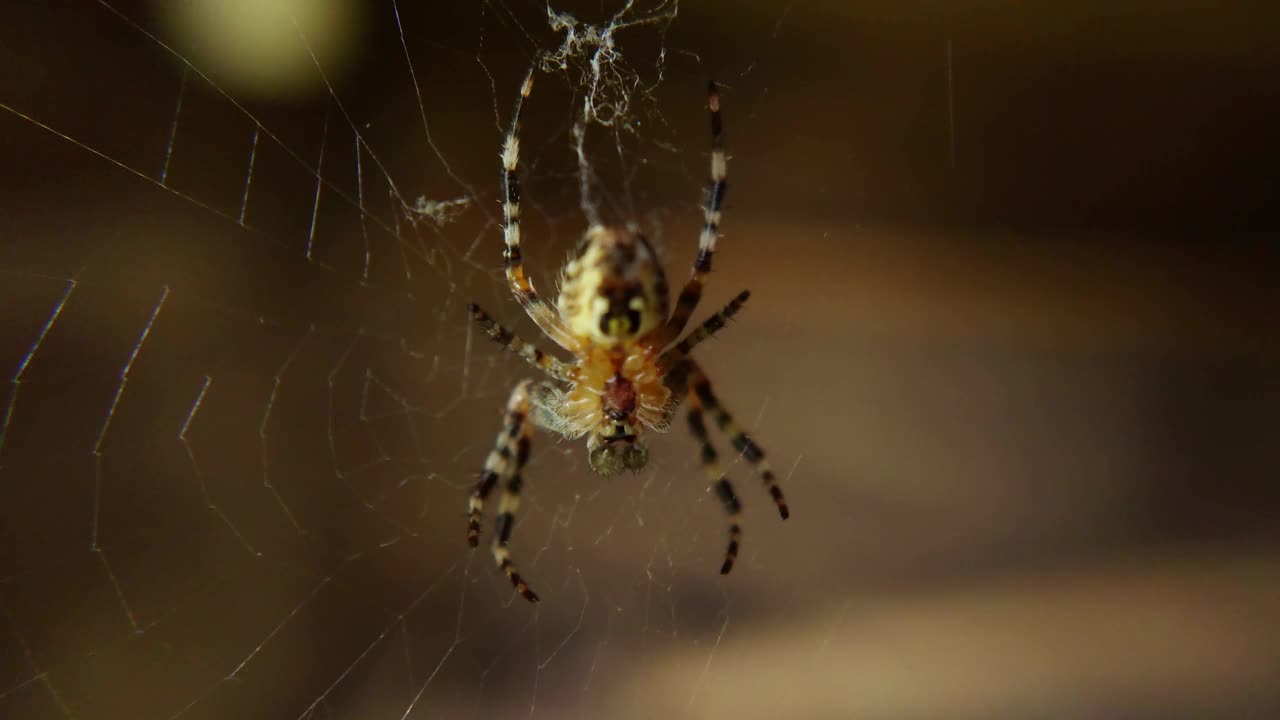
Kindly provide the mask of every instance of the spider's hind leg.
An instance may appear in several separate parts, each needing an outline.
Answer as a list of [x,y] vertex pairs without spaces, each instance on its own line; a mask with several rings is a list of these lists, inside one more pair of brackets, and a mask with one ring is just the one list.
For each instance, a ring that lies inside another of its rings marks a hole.
[[701,298],[704,283],[712,268],[727,187],[727,158],[724,145],[719,93],[715,82],[710,82],[708,89],[708,106],[710,114],[711,144],[710,169],[710,179],[704,203],[704,223],[699,239],[699,247],[692,273],[677,299],[675,309],[665,325],[658,332],[658,338],[663,345],[673,341],[681,334],[691,318]]
[[662,354],[658,364],[668,367],[673,363],[688,356],[692,350],[724,328],[727,322],[739,313],[750,296],[750,290],[743,290],[721,310],[710,317],[673,347]]
[[524,272],[524,260],[521,245],[521,232],[519,162],[519,129],[523,106],[532,89],[534,69],[530,69],[522,84],[509,129],[504,140],[500,181],[500,189],[503,200],[504,271],[511,291],[531,318],[546,335],[563,348],[572,349],[575,345],[555,308],[541,297]]
[[513,528],[523,482],[521,472],[530,452],[533,427],[530,396],[533,385],[532,380],[524,380],[516,385],[509,400],[502,429],[498,435],[494,448],[487,457],[481,474],[470,496],[467,538],[472,548],[478,545],[480,519],[485,501],[501,478],[507,477],[500,499],[492,550],[495,561],[508,577],[516,591],[532,603],[540,599],[524,580],[510,557],[508,545]]

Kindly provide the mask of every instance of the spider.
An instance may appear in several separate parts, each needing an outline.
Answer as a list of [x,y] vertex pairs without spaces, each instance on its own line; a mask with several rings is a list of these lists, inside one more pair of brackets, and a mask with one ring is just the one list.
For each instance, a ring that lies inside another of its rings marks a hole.
[[524,273],[520,231],[519,128],[521,110],[532,89],[532,71],[523,82],[502,153],[501,193],[504,198],[504,270],[512,293],[543,334],[576,358],[570,362],[562,361],[516,336],[474,303],[467,306],[470,315],[487,336],[552,378],[539,383],[526,379],[516,384],[507,403],[503,426],[470,495],[467,539],[472,548],[478,545],[480,519],[486,498],[504,478],[492,547],[493,558],[519,594],[532,603],[539,600],[510,556],[509,545],[535,425],[573,440],[587,435],[588,463],[601,476],[642,469],[650,453],[641,438],[643,430],[666,433],[682,401],[688,401],[688,427],[701,447],[701,459],[713,488],[729,516],[729,541],[720,574],[730,573],[739,551],[741,504],[710,440],[704,414],[708,412],[739,454],[752,464],[784,520],[789,517],[789,509],[761,447],[740,428],[714,393],[706,374],[690,353],[742,309],[750,294],[745,290],[689,334],[679,339],[699,303],[705,279],[711,270],[726,188],[726,159],[717,86],[711,81],[708,89],[711,135],[711,178],[704,205],[704,223],[692,272],[671,310],[668,283],[656,252],[644,236],[631,230],[595,224],[588,228],[561,274],[561,293],[554,307],[540,296]]

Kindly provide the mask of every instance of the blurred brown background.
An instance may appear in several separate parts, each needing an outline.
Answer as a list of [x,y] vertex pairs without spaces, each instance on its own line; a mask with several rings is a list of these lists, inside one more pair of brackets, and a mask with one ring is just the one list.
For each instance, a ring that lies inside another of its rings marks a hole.
[[[771,454],[794,512],[781,524],[743,462],[730,465],[747,509],[743,559],[730,577],[717,577],[725,524],[682,427],[653,443],[649,470],[604,482],[587,471],[583,446],[538,435],[513,549],[544,601],[530,608],[463,538],[465,497],[493,437],[509,386],[528,371],[467,328],[464,305],[474,299],[532,338],[501,279],[495,195],[501,132],[529,58],[562,42],[539,3],[366,4],[253,4],[13,3],[0,10],[0,364],[7,376],[0,486],[0,716],[17,718],[834,717],[882,718],[1273,717],[1280,713],[1277,321],[1280,62],[1274,11],[1209,3],[693,3],[635,6],[615,37],[633,105],[630,129],[590,128],[595,194],[611,221],[638,221],[682,279],[694,252],[706,163],[705,80],[722,81],[732,184],[720,254],[703,314],[750,287],[749,310],[700,353],[722,396]],[[526,113],[526,253],[544,290],[583,225],[568,133],[582,89],[575,64],[540,76]],[[466,201],[449,223],[407,222],[393,196]],[[597,28],[617,6],[556,3]]]

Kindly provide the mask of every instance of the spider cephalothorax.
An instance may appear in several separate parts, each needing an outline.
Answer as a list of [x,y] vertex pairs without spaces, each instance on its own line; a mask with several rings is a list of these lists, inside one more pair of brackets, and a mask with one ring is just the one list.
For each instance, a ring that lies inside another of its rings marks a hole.
[[713,392],[708,378],[689,353],[739,311],[749,295],[745,291],[683,339],[679,339],[697,306],[714,254],[726,184],[726,167],[718,95],[714,82],[708,91],[712,133],[711,180],[704,209],[705,219],[693,272],[672,309],[667,281],[659,257],[646,239],[637,232],[599,225],[589,227],[562,273],[561,292],[554,307],[542,299],[524,273],[520,237],[519,149],[518,134],[520,111],[532,88],[532,73],[524,81],[503,151],[504,267],[512,292],[542,332],[576,359],[570,363],[558,359],[521,340],[472,303],[468,311],[490,337],[553,378],[550,382],[521,381],[511,394],[502,431],[471,494],[467,541],[476,546],[483,503],[501,479],[505,480],[493,545],[494,558],[519,593],[532,602],[538,600],[511,560],[508,546],[523,480],[521,472],[528,456],[534,425],[573,439],[587,436],[588,461],[593,470],[604,476],[645,467],[650,453],[642,438],[644,431],[666,432],[682,400],[688,403],[688,424],[701,448],[701,458],[716,492],[731,517],[729,545],[720,572],[728,574],[739,552],[741,503],[721,466],[705,425],[704,412],[710,412],[718,428],[728,435],[735,450],[754,466],[784,519],[790,513],[762,450],[737,424]]

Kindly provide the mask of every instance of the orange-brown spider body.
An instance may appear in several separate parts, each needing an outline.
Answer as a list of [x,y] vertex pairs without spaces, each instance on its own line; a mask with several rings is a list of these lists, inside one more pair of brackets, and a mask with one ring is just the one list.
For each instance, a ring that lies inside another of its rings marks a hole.
[[588,434],[589,464],[601,475],[611,475],[622,469],[639,470],[647,460],[647,450],[639,438],[644,428],[665,431],[670,424],[672,392],[662,380],[658,359],[663,347],[654,345],[651,336],[665,322],[669,300],[665,277],[658,257],[644,236],[626,230],[596,226],[585,233],[575,257],[568,262],[563,271],[557,308],[570,335],[580,343],[575,352],[581,359],[571,376],[574,385],[564,398],[561,417],[576,435]]
[[708,413],[739,454],[754,467],[784,520],[790,513],[763,450],[736,422],[715,394],[705,373],[691,356],[692,349],[723,327],[748,299],[745,291],[680,340],[701,296],[704,280],[711,270],[726,187],[727,161],[723,146],[718,92],[713,82],[708,95],[712,133],[711,178],[704,206],[704,221],[693,271],[672,308],[669,289],[659,256],[647,240],[634,230],[591,224],[560,276],[561,292],[554,306],[543,299],[524,272],[521,241],[518,126],[521,109],[532,88],[532,73],[523,82],[514,118],[503,148],[504,270],[512,293],[543,334],[575,357],[567,362],[530,345],[473,304],[467,309],[488,336],[551,377],[551,382],[520,381],[512,391],[501,430],[470,497],[467,541],[477,546],[484,500],[504,480],[492,550],[496,562],[523,598],[538,601],[511,558],[508,545],[523,484],[522,471],[529,454],[534,426],[574,439],[586,436],[591,469],[604,476],[645,467],[649,452],[641,437],[645,430],[666,432],[681,402],[686,402],[689,427],[700,447],[700,457],[714,492],[730,517],[729,542],[720,573],[729,573],[739,553],[741,504],[710,439],[705,417]]

